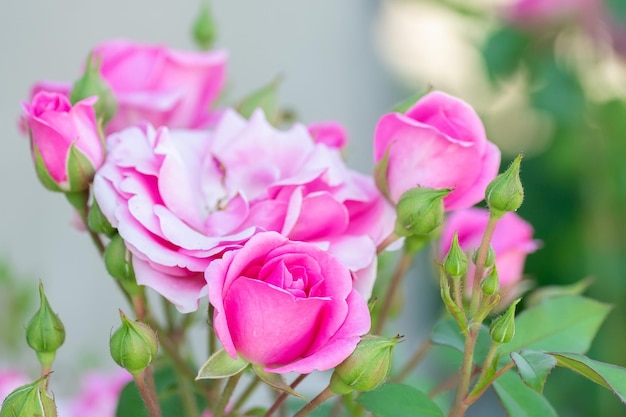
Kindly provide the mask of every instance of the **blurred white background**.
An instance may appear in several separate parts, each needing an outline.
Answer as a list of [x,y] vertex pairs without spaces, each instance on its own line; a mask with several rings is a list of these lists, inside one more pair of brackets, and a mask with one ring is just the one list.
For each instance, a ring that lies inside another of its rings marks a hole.
[[[193,49],[190,27],[198,7],[199,1],[112,0],[105,2],[78,0],[34,1],[15,1],[3,0],[0,4],[0,133],[3,145],[0,154],[0,178],[4,179],[0,203],[0,259],[7,259],[19,274],[28,276],[34,293],[39,279],[43,279],[48,297],[65,324],[67,333],[66,345],[58,352],[56,379],[69,380],[83,367],[113,367],[108,355],[108,334],[119,322],[117,309],[127,307],[103,267],[87,236],[71,227],[71,210],[62,195],[46,191],[38,182],[31,162],[28,141],[17,131],[16,122],[21,109],[19,101],[26,100],[31,84],[40,79],[72,81],[79,76],[82,64],[92,46],[106,39],[124,37],[139,41],[169,44],[172,48]],[[361,171],[370,171],[372,133],[379,116],[388,110],[400,97],[399,89],[383,69],[374,51],[373,30],[379,3],[359,0],[328,0],[302,1],[268,0],[261,2],[232,0],[214,3],[214,13],[219,26],[218,46],[227,49],[230,55],[228,99],[236,100],[280,74],[285,76],[280,92],[280,103],[295,108],[301,122],[334,119],[344,123],[350,135],[349,163]],[[24,344],[22,357],[16,359],[0,352],[0,366],[20,364],[35,374],[37,367],[34,355]]]

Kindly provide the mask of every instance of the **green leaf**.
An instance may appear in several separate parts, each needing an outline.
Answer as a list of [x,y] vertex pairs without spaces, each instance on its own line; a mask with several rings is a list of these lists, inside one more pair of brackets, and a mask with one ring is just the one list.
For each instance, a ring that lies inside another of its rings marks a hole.
[[[465,342],[465,337],[460,331],[458,326],[454,319],[449,316],[438,321],[435,325],[431,336],[431,340],[434,344],[448,346],[463,353]],[[487,327],[481,324],[481,326],[475,350],[474,361],[477,364],[482,364],[486,357],[491,341]]]
[[546,301],[521,313],[516,319],[516,334],[510,343],[502,345],[499,352],[503,355],[525,348],[534,350],[553,351],[566,351],[576,353],[583,353],[587,351],[597,331],[611,309],[608,305],[580,296],[564,296],[546,300]]
[[443,413],[435,403],[425,394],[410,386],[401,384],[386,384],[374,390],[362,393],[356,400],[356,401],[378,417],[403,417],[410,416],[415,417],[430,416],[443,417]]
[[266,372],[263,370],[263,366],[253,366],[253,369],[257,376],[264,382],[274,388],[278,390],[283,391],[296,397],[305,398],[304,396],[298,393],[289,386],[282,375],[274,373]]
[[622,402],[626,404],[626,368],[593,360],[583,355],[570,353],[550,353],[556,360],[557,365],[563,367],[570,369],[598,384],[612,391]]
[[525,303],[527,307],[532,307],[550,298],[561,296],[565,296],[580,295],[586,291],[593,282],[593,278],[585,278],[571,285],[547,286],[540,287],[525,298]]
[[512,351],[511,356],[516,366],[521,379],[527,385],[539,393],[542,393],[544,385],[548,375],[556,365],[557,361],[551,356],[543,352],[527,350],[524,350],[519,353],[513,352]]
[[523,57],[524,52],[529,44],[529,39],[527,34],[512,27],[506,26],[497,30],[490,35],[483,46],[482,51],[488,75],[493,80],[510,76],[516,71]]
[[239,357],[237,359],[233,359],[224,349],[221,349],[216,352],[204,363],[200,369],[196,379],[219,379],[229,377],[237,374],[245,369],[250,363]]
[[557,413],[545,397],[527,386],[520,379],[515,372],[507,372],[496,380],[493,385],[498,396],[509,417],[557,417]]

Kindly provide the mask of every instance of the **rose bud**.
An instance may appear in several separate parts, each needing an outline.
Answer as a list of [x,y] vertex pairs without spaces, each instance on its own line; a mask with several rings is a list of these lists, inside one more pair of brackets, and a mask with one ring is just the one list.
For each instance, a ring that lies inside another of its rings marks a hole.
[[494,265],[490,270],[486,277],[481,281],[481,289],[484,295],[492,295],[496,294],[499,290],[499,277],[497,271],[497,267]]
[[391,113],[383,116],[376,127],[374,139],[374,158],[377,165],[377,184],[392,202],[397,202],[405,191],[418,186],[438,189],[447,188],[454,189],[444,199],[445,211],[471,207],[484,197],[484,191],[488,183],[497,175],[500,162],[500,152],[496,146],[487,140],[484,128],[480,119],[474,110],[466,103],[459,99],[440,92],[432,92],[422,97],[404,113]]
[[515,334],[515,308],[521,299],[517,299],[507,309],[504,314],[494,319],[490,326],[489,331],[491,338],[494,343],[504,344],[510,342],[513,338]]
[[97,95],[98,99],[94,106],[97,117],[102,120],[104,125],[113,118],[117,110],[117,105],[115,97],[110,87],[100,74],[99,67],[99,63],[94,63],[91,54],[87,61],[85,72],[82,77],[77,80],[74,84],[69,97],[73,105],[81,100]]
[[332,375],[329,387],[333,393],[341,395],[354,391],[367,391],[372,390],[384,383],[390,373],[392,358],[392,352],[394,347],[398,342],[400,338],[386,338],[381,336],[369,335],[364,335],[352,354],[336,367]]
[[30,104],[23,103],[25,114],[23,119],[30,135],[32,155],[38,176],[43,185],[51,191],[74,192],[87,190],[95,172],[103,162],[104,152],[95,115],[94,106],[97,98],[93,97],[80,101],[73,106],[65,95],[57,93],[39,92],[33,98]]
[[505,172],[497,176],[487,187],[485,194],[485,198],[491,214],[499,218],[501,218],[506,212],[515,211],[521,206],[524,196],[524,191],[519,177],[520,169],[520,165],[522,156],[520,153]]
[[443,264],[445,272],[451,277],[455,279],[459,279],[466,275],[469,263],[467,256],[459,244],[457,231],[455,233],[450,248],[446,256],[445,256]]
[[30,384],[19,387],[9,394],[3,402],[0,408],[0,417],[57,417],[56,405],[53,397],[49,395],[46,389],[48,380],[50,374],[46,374],[41,378]]
[[[495,252],[491,244],[488,249],[486,259],[485,257],[484,268],[488,268],[494,265],[496,257]],[[472,261],[474,265],[476,265],[478,261],[478,250],[475,250],[472,257]]]
[[110,353],[115,362],[134,376],[140,375],[156,356],[158,352],[158,343],[156,334],[149,326],[144,323],[129,320],[120,309],[120,315],[122,322],[122,326],[113,333],[110,339]]
[[212,47],[217,35],[216,24],[210,8],[208,1],[203,1],[200,9],[192,27],[192,32],[193,38],[201,50],[208,50]]
[[63,323],[52,309],[44,292],[43,284],[41,282],[39,286],[40,302],[40,307],[28,323],[26,330],[26,337],[28,345],[35,351],[40,362],[43,368],[48,369],[50,368],[55,358],[56,352],[65,340],[65,331]]
[[447,189],[438,190],[424,187],[419,187],[408,190],[404,193],[396,206],[397,216],[395,228],[395,233],[399,236],[428,236],[440,227],[443,222],[444,216],[444,207],[443,200],[445,196],[449,194],[451,190]]
[[110,237],[116,233],[116,230],[104,215],[101,210],[97,200],[94,199],[91,206],[88,211],[87,222],[89,229],[97,233],[100,233]]

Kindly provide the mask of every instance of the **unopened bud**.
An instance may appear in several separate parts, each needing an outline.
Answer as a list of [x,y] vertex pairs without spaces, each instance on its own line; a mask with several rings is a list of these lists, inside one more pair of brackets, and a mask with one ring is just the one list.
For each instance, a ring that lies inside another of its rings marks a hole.
[[130,321],[120,309],[120,315],[122,322],[122,326],[113,333],[110,339],[110,352],[112,357],[117,364],[128,371],[133,375],[140,375],[156,356],[158,351],[157,334],[145,323]]
[[521,206],[524,196],[524,192],[520,177],[520,165],[522,156],[520,153],[505,172],[499,175],[486,187],[485,198],[491,214],[499,218],[503,216],[506,212],[515,211]]
[[70,101],[74,104],[79,101],[88,97],[97,96],[98,100],[94,106],[97,118],[101,119],[105,125],[114,116],[117,110],[117,103],[114,95],[110,87],[100,74],[99,63],[94,63],[91,53],[87,61],[85,71],[82,77],[77,80],[74,84],[70,96]]
[[111,239],[105,250],[104,257],[105,267],[111,276],[121,281],[135,280],[135,277],[132,265],[131,254],[127,249],[124,240],[119,234],[115,234]]
[[510,342],[513,338],[515,334],[515,308],[521,299],[517,299],[509,306],[505,313],[495,319],[490,326],[489,331],[491,338],[495,343],[499,343],[501,344]]
[[212,46],[216,38],[216,25],[208,3],[208,1],[203,1],[200,9],[192,27],[192,34],[195,41],[201,50],[209,50]]
[[[488,268],[494,265],[496,256],[492,246],[489,246],[489,247],[485,261],[484,268]],[[475,251],[473,255],[472,260],[475,266],[478,262],[478,251],[479,250]]]
[[403,194],[398,202],[396,207],[397,217],[395,227],[395,233],[399,236],[413,236],[411,235],[425,236],[429,235],[440,227],[443,222],[444,216],[444,209],[443,198],[450,193],[451,189],[435,189],[423,187],[417,187],[407,191]]
[[481,285],[481,289],[484,295],[491,295],[496,294],[499,290],[499,278],[496,266],[494,265],[490,270],[486,277],[482,280]]
[[332,392],[336,394],[346,394],[353,391],[367,391],[372,390],[384,383],[388,376],[391,368],[392,352],[393,348],[398,342],[400,338],[386,338],[381,336],[369,335],[365,335],[361,340],[352,354],[336,367],[332,376],[329,387]]
[[35,382],[19,387],[9,394],[4,400],[0,409],[0,417],[57,417],[56,405],[53,396],[49,395],[46,389],[48,379],[50,374],[46,374]]
[[444,269],[447,274],[454,279],[458,279],[466,275],[468,267],[468,259],[466,254],[465,254],[460,246],[458,239],[458,233],[455,232],[450,248],[444,259]]
[[57,351],[64,342],[65,338],[65,331],[63,323],[52,309],[44,292],[43,284],[41,282],[39,286],[40,302],[40,307],[28,324],[26,330],[26,336],[28,345],[35,351],[42,366],[48,368],[52,365]]

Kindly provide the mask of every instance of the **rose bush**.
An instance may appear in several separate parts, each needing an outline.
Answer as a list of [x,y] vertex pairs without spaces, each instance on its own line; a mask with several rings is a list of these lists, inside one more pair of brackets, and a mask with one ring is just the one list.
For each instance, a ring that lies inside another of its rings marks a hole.
[[247,121],[233,111],[227,111],[213,131],[156,130],[148,126],[132,128],[109,136],[107,140],[108,157],[94,180],[94,195],[103,213],[119,232],[133,255],[133,264],[138,283],[151,287],[169,299],[182,311],[195,310],[204,282],[203,272],[212,260],[220,258],[226,251],[239,248],[254,234],[264,231],[277,231],[293,240],[314,242],[337,256],[353,273],[356,286],[366,299],[370,296],[376,271],[376,246],[393,230],[394,210],[381,196],[370,177],[349,170],[342,161],[338,150],[321,143],[315,143],[304,126],[296,125],[287,131],[280,131],[271,126],[259,110]]
[[370,316],[366,301],[353,288],[349,270],[329,253],[310,243],[293,242],[275,232],[255,234],[240,250],[228,252],[222,259],[210,264],[205,273],[209,290],[209,301],[215,307],[214,330],[225,349],[234,359],[239,355],[254,364],[263,365],[268,372],[283,373],[290,372],[309,373],[315,370],[327,370],[339,364],[354,350],[362,335],[370,329]]
[[[496,256],[495,260],[501,287],[505,289],[513,286],[521,280],[525,261],[528,254],[533,252],[539,247],[539,243],[532,239],[533,233],[533,227],[513,212],[508,212],[498,222],[491,243]],[[489,217],[488,210],[480,208],[472,208],[452,212],[445,222],[440,245],[442,259],[448,251],[455,231],[458,233],[459,244],[463,250],[471,255],[479,246]],[[473,264],[470,263],[470,268],[468,272],[468,288],[471,288],[474,273]]]
[[[211,111],[211,107],[222,89],[225,81],[227,56],[224,51],[194,52],[172,50],[162,45],[150,45],[124,40],[112,40],[99,44],[92,50],[94,62],[100,62],[100,74],[113,91],[117,104],[117,111],[106,127],[106,132],[111,133],[144,121],[157,126],[167,126],[171,128],[195,128],[207,126],[214,122],[219,112]],[[32,90],[33,95],[39,91],[53,91],[67,96],[72,88],[70,84],[51,82],[44,82],[35,85]]]
[[423,97],[404,114],[392,113],[383,116],[376,127],[374,139],[374,158],[377,163],[382,163],[378,168],[386,170],[381,173],[386,182],[385,191],[391,200],[397,202],[403,193],[412,188],[419,186],[441,189],[450,188],[455,189],[443,199],[446,210],[451,210],[470,207],[483,199],[486,186],[497,175],[500,161],[500,152],[496,146],[487,140],[482,123],[475,111],[467,104],[459,99],[440,92],[432,92]]
[[103,144],[101,140],[93,106],[97,98],[93,97],[81,101],[72,106],[67,97],[59,93],[39,92],[32,99],[31,103],[23,103],[24,114],[21,122],[30,136],[32,156],[37,168],[37,174],[47,188],[56,191],[81,191],[87,189],[96,170],[102,164],[104,157]]

